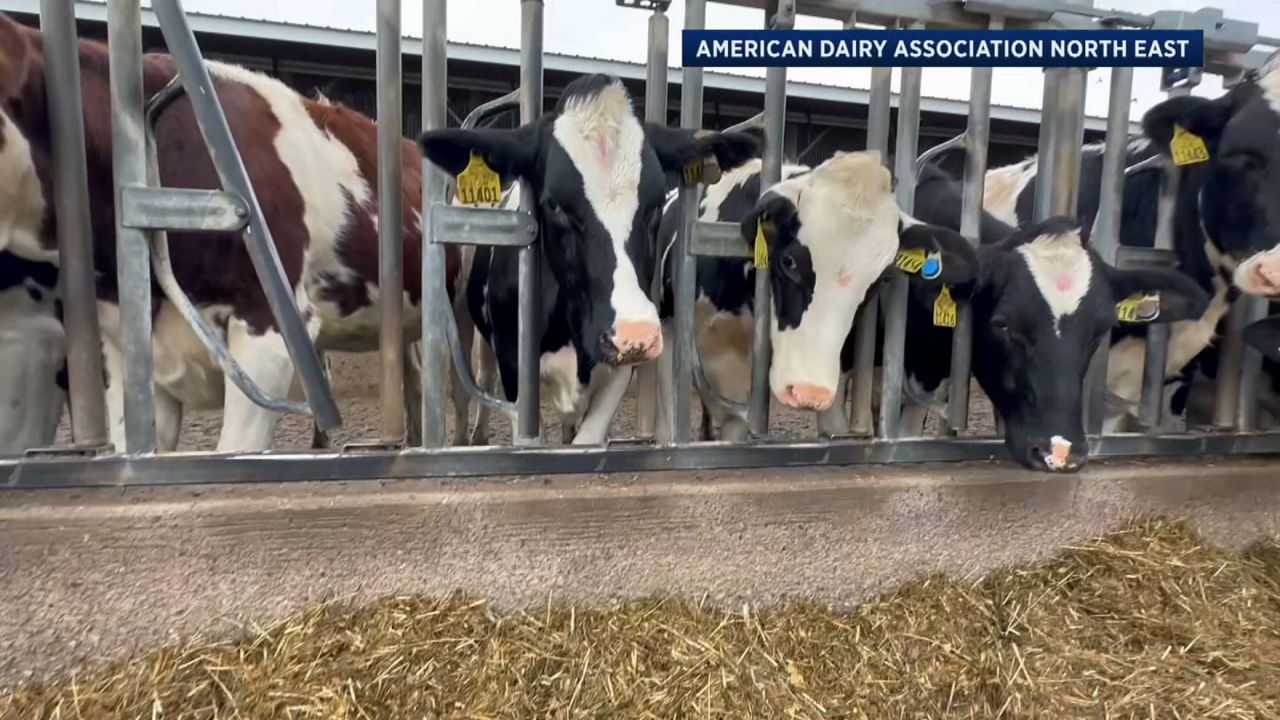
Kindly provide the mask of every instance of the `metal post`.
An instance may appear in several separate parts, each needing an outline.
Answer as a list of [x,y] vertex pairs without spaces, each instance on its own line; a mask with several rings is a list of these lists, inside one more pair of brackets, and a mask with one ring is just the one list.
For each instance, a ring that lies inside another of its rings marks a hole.
[[[1259,430],[1258,420],[1259,408],[1257,388],[1261,378],[1262,360],[1261,354],[1255,349],[1246,345],[1241,339],[1240,343],[1243,347],[1241,366],[1237,420],[1237,429],[1242,432],[1255,432]],[[1268,311],[1268,301],[1262,298],[1243,296],[1236,301],[1243,306],[1246,325],[1266,318]]]
[[[980,231],[990,130],[990,102],[992,86],[992,67],[973,67],[971,71],[971,85],[965,146],[966,150],[960,225],[961,233],[975,246],[980,244]],[[958,304],[956,325],[953,334],[947,425],[954,431],[967,429],[973,331],[971,309],[967,302]],[[1003,26],[1003,18],[993,17],[990,22],[991,30],[1000,30]]]
[[[880,414],[881,436],[885,439],[898,439],[900,428],[904,367],[908,282],[905,276],[895,273],[887,284],[881,302],[885,325],[882,355],[882,381]],[[895,163],[896,199],[902,211],[909,214],[913,212],[916,181],[914,167],[918,151],[918,139],[922,67],[906,67],[901,69],[898,120],[895,144]],[[909,29],[924,29],[924,23],[916,21],[910,24]]]
[[[1100,182],[1100,201],[1090,242],[1103,260],[1114,266],[1117,261],[1128,141],[1128,129],[1132,91],[1133,68],[1116,67],[1111,69],[1107,131]],[[1092,359],[1087,379],[1087,434],[1096,435],[1101,434],[1106,412],[1107,377],[1110,346],[1108,333]]]
[[[682,183],[679,188],[680,227],[673,264],[675,348],[673,352],[672,369],[674,396],[671,406],[673,441],[677,445],[690,443],[692,439],[691,414],[691,400],[693,376],[694,332],[694,307],[696,284],[696,258],[691,252],[691,236],[697,217],[699,186]],[[703,68],[685,66],[682,71],[680,124],[681,128],[696,129],[701,125],[703,103]],[[706,0],[687,0],[685,7],[685,29],[705,29]]]
[[1242,333],[1249,321],[1249,309],[1240,297],[1232,305],[1227,313],[1226,328],[1223,334],[1215,385],[1215,397],[1213,417],[1213,426],[1223,429],[1235,428],[1241,411],[1240,403],[1244,389],[1242,380],[1246,347],[1242,340]]
[[1075,215],[1078,195],[1080,168],[1080,149],[1083,137],[1083,114],[1087,74],[1084,68],[1053,68],[1045,70],[1045,84],[1042,104],[1034,219],[1040,220],[1059,215]]
[[403,308],[404,285],[403,272],[402,199],[402,107],[401,0],[378,0],[376,71],[377,75],[377,102],[379,213],[379,290],[381,302],[381,442],[390,445],[400,445],[405,439],[405,425],[403,388],[405,368]]
[[72,438],[75,446],[96,447],[107,443],[106,418],[100,331],[96,306],[92,236],[89,208],[82,98],[73,0],[41,0],[40,17],[47,81],[51,87],[65,89],[47,95],[51,126],[54,194],[60,264],[59,282],[64,311],[63,320],[67,336],[67,361]]
[[[316,426],[321,431],[332,430],[341,423],[341,418],[310,333],[295,304],[294,291],[289,285],[262,209],[232,135],[230,125],[217,97],[213,81],[179,0],[153,3],[153,10],[190,102],[214,167],[225,190],[240,196],[248,206],[248,227],[243,231],[244,247],[248,253],[269,308],[276,323],[312,411]],[[117,183],[127,184],[117,168]],[[137,292],[135,287],[126,292]]]
[[125,448],[115,448],[130,455],[152,454],[156,449],[156,428],[151,337],[151,280],[147,236],[144,231],[127,228],[123,225],[119,204],[123,186],[146,186],[147,172],[143,115],[144,101],[141,64],[141,17],[139,0],[109,0],[108,9],[109,78],[112,115],[112,151],[116,212],[117,279],[121,325],[125,435]]
[[[857,316],[855,328],[855,354],[853,389],[852,430],[855,435],[868,436],[873,434],[872,394],[874,390],[874,372],[876,341],[880,303],[879,294],[871,294],[865,301]],[[891,111],[892,67],[872,67],[866,143],[867,149],[879,151],[882,157],[887,159]]]
[[[541,243],[536,242],[519,250],[518,281],[520,299],[518,311],[518,382],[517,415],[512,442],[517,445],[529,445],[539,443],[541,436],[540,392],[540,349],[543,329],[540,321]],[[522,125],[533,122],[542,114],[543,90],[543,0],[522,0],[520,113]],[[536,200],[526,182],[521,188],[520,210],[532,213]]]
[[[762,438],[768,436],[770,405],[769,373],[772,355],[770,332],[772,325],[771,281],[769,272],[757,270],[755,274],[753,332],[752,379],[748,412],[748,426],[753,436]],[[785,141],[786,85],[787,71],[785,66],[767,67],[765,93],[765,144],[762,160],[760,191],[761,195],[781,180]],[[790,29],[794,24],[794,0],[778,0],[773,16],[766,15],[765,28]]]
[[[649,48],[646,87],[645,120],[666,127],[668,111],[668,40],[669,22],[662,6],[657,6],[649,18],[648,35]],[[644,436],[655,431],[653,424],[665,403],[658,399],[663,390],[658,381],[658,361],[640,364],[636,369],[637,398],[636,407],[638,436]],[[662,262],[665,248],[655,247],[655,261],[650,296],[656,307],[661,307],[663,288],[659,280],[663,274]]]
[[[447,373],[450,362],[446,337],[449,308],[444,306],[446,265],[443,245],[433,242],[435,207],[445,204],[447,179],[444,173],[424,157],[422,161],[422,209],[423,219],[421,291],[423,309],[421,315],[422,383],[421,412],[422,442],[424,447],[439,448],[445,445],[445,413]],[[446,50],[447,0],[425,0],[423,12],[422,83],[422,127],[424,131],[447,128],[447,54]]]

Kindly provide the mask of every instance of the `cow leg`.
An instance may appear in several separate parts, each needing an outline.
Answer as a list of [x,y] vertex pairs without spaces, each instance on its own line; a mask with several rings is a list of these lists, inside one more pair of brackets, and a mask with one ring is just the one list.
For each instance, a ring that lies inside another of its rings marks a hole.
[[658,371],[657,362],[648,362],[640,365],[635,369],[636,387],[636,436],[643,438],[653,437],[657,420],[658,406],[658,399],[656,395],[658,387]]
[[674,429],[669,421],[671,416],[670,408],[674,400],[674,328],[670,322],[662,322],[662,328],[664,349],[655,364],[656,368],[657,393],[655,407],[654,438],[658,444],[670,444],[674,436]]
[[626,393],[633,374],[633,367],[601,368],[600,373],[605,377],[599,385],[590,389],[590,398],[587,411],[571,442],[576,445],[588,444],[593,445],[603,444],[607,438],[610,425]]
[[[327,433],[321,431],[313,420],[312,425],[312,430],[311,449],[327,449],[331,447],[331,440]],[[324,350],[317,351],[326,379],[332,384],[331,362],[329,356]]]
[[405,415],[405,446],[410,447],[418,447],[422,445],[422,356],[420,343],[414,342],[404,344],[403,357],[404,376],[402,387],[403,406]]
[[820,436],[829,437],[839,435],[847,435],[850,431],[846,405],[844,401],[848,384],[848,375],[841,374],[837,386],[835,394],[836,401],[825,411],[817,413],[817,424]]
[[123,358],[121,350],[104,331],[103,345],[103,355],[105,382],[105,400],[109,441],[117,453],[126,452],[124,409],[124,381]]
[[[477,335],[475,340],[477,344],[476,350],[478,354],[477,373],[475,378],[477,386],[488,394],[494,394],[498,372],[496,356],[491,346],[484,337]],[[469,444],[473,446],[480,446],[489,444],[489,422],[491,414],[489,407],[483,404],[478,403],[477,416],[475,425],[471,432]]]
[[156,422],[156,437],[158,450],[164,452],[171,452],[176,450],[180,439],[183,410],[182,404],[178,399],[162,388],[156,386],[155,390]]
[[[261,334],[253,334],[244,320],[232,316],[228,323],[228,346],[232,355],[244,370],[269,396],[284,397],[288,392],[293,381],[294,369],[282,336],[276,330],[268,330]],[[258,451],[270,448],[280,413],[262,408],[255,404],[233,383],[227,382],[225,388],[223,423],[217,448],[218,452],[237,451]]]
[[[61,324],[50,313],[46,315],[37,310],[26,311],[20,310],[11,315],[5,313],[0,328],[0,409],[0,454],[20,454],[31,448],[53,446],[57,439],[57,430],[67,401],[67,392],[59,385],[58,378],[66,357],[65,333]],[[26,289],[19,287],[16,291],[26,295]]]

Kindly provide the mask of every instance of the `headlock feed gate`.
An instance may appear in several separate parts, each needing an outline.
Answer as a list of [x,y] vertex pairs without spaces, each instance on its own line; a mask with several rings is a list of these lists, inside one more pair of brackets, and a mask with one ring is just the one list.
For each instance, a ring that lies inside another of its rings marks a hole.
[[[1106,143],[1081,150],[1088,68],[1046,68],[1038,154],[1034,163],[988,171],[992,69],[972,68],[968,127],[959,137],[918,154],[922,68],[900,69],[893,159],[889,161],[893,69],[872,69],[866,150],[831,159],[861,165],[862,182],[875,186],[877,162],[892,167],[893,232],[888,265],[857,308],[847,307],[849,337],[826,338],[845,360],[835,390],[806,381],[771,387],[777,317],[772,277],[809,272],[809,299],[822,272],[770,247],[801,202],[781,180],[808,171],[783,162],[788,70],[769,67],[762,113],[732,130],[763,138],[758,166],[720,167],[718,153],[697,151],[682,168],[667,167],[667,199],[634,272],[643,292],[659,308],[671,297],[659,337],[624,341],[618,327],[573,444],[544,438],[540,390],[546,362],[547,298],[547,209],[527,177],[497,176],[474,147],[467,171],[449,171],[421,154],[421,205],[415,207],[416,174],[403,171],[400,0],[378,0],[376,177],[364,177],[376,203],[376,317],[382,388],[379,437],[338,450],[287,451],[225,445],[216,453],[174,453],[174,410],[156,390],[152,324],[173,320],[152,306],[168,305],[230,383],[223,390],[269,429],[279,413],[306,413],[321,434],[343,423],[324,367],[325,334],[299,280],[289,278],[276,241],[288,229],[267,223],[265,196],[277,190],[254,182],[237,142],[252,119],[227,106],[178,0],[154,0],[152,7],[172,58],[171,81],[159,88],[143,69],[140,0],[108,0],[114,235],[95,238],[88,181],[80,58],[72,0],[42,0],[40,20],[48,97],[61,304],[73,445],[55,448],[51,435],[0,460],[0,486],[14,488],[618,471],[997,459],[1008,457],[1003,429],[1028,425],[1026,417],[997,417],[996,435],[975,435],[969,430],[971,373],[982,361],[978,339],[997,319],[947,284],[922,285],[939,313],[912,353],[949,358],[945,392],[926,392],[911,375],[913,281],[937,279],[939,242],[907,243],[919,220],[927,237],[963,237],[953,257],[988,262],[988,227],[1033,226],[1042,237],[1085,234],[1099,261],[1077,287],[1044,288],[1024,303],[1050,302],[1059,335],[1093,296],[1084,292],[1120,275],[1102,301],[1118,313],[1085,363],[1084,392],[1036,386],[1041,414],[1084,417],[1086,436],[1065,456],[1048,436],[1009,445],[1021,463],[1073,470],[1087,457],[1236,455],[1280,452],[1280,433],[1260,406],[1280,376],[1245,338],[1245,329],[1268,315],[1267,293],[1236,289],[1243,257],[1225,257],[1203,236],[1211,272],[1197,299],[1132,279],[1188,265],[1177,212],[1191,174],[1207,170],[1172,159],[1167,138],[1131,135],[1132,68],[1112,68]],[[1227,89],[1262,82],[1280,97],[1280,83],[1265,63],[1277,42],[1215,10],[1140,15],[1094,8],[1091,2],[992,0],[722,0],[762,10],[766,28],[791,28],[798,13],[839,20],[847,27],[1036,29],[1189,28],[1205,31],[1206,67],[1164,71],[1162,89],[1172,99],[1187,97],[1205,72],[1222,76]],[[213,316],[175,277],[175,260],[205,233],[239,234],[254,270],[264,316],[279,335],[275,353],[298,374],[305,402],[258,375],[264,365],[227,338],[226,319]],[[516,347],[497,347],[515,382],[514,401],[495,389],[492,367],[478,383],[471,367],[476,318],[467,317],[466,279],[450,274],[458,258],[482,254],[514,262],[514,320]],[[700,274],[721,267],[737,272],[751,328],[745,397],[732,397],[698,349]],[[522,42],[519,90],[474,111],[463,131],[518,105],[521,126],[536,123],[543,112],[543,0],[521,0]],[[167,187],[160,176],[167,111],[193,116],[220,187]],[[422,129],[430,136],[446,128],[446,0],[424,0],[422,54]],[[668,71],[666,0],[617,0],[650,14],[645,121],[665,127]],[[455,409],[472,405],[512,419],[512,446],[466,444],[466,421],[449,442],[445,419],[451,390]],[[1212,350],[1215,370],[1191,385],[1211,402],[1188,405],[1185,428],[1172,424],[1168,406],[1188,348]],[[770,439],[771,404],[782,398],[817,413],[818,435],[800,442]],[[703,139],[703,69],[682,69],[680,127]],[[638,437],[609,439],[607,430],[635,374]],[[756,225],[717,215],[735,188],[758,213]],[[946,151],[964,152],[964,177],[949,186],[932,160]],[[401,300],[416,270],[404,258],[421,258],[420,321]],[[1142,204],[1149,241],[1128,241],[1126,203]],[[694,398],[717,423],[717,440],[694,436]],[[685,1],[685,28],[705,28],[707,0]],[[11,381],[41,388],[50,369],[30,364]],[[94,274],[111,274],[117,296],[99,304]],[[119,319],[112,352],[102,353],[106,317]],[[1180,142],[1187,131],[1176,104],[1164,105]],[[923,434],[923,409],[940,415],[938,433]],[[956,191],[949,204],[924,194],[925,187]],[[1078,251],[1049,261],[1090,262]],[[1020,377],[998,392],[1025,393]],[[584,337],[566,351],[581,361]],[[1177,321],[1180,307],[1201,310]],[[1204,335],[1198,346],[1178,333]]]

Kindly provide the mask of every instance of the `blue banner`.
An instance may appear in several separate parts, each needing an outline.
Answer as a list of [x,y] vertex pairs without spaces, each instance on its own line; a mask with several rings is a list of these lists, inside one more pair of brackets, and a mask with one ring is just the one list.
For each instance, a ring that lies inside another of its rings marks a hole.
[[683,30],[683,65],[689,67],[880,67],[1202,67],[1204,63],[1203,30],[1114,30]]

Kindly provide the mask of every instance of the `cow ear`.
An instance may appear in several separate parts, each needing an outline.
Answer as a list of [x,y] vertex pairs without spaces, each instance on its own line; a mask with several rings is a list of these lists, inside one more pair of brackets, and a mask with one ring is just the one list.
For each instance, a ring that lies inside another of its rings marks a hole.
[[1181,96],[1168,99],[1150,108],[1144,115],[1141,122],[1144,133],[1165,157],[1171,155],[1171,143],[1178,128],[1197,136],[1205,142],[1209,151],[1213,150],[1233,112],[1232,100],[1227,96],[1213,100],[1192,96]]
[[740,222],[740,233],[749,248],[754,248],[758,228],[765,228],[766,243],[771,240],[775,231],[768,229],[791,225],[797,213],[797,209],[790,199],[780,195],[770,193],[759,200],[754,208],[744,216]]
[[894,263],[898,270],[907,274],[911,283],[915,285],[939,287],[944,284],[952,286],[952,292],[966,295],[971,292],[977,278],[980,266],[976,249],[960,234],[946,227],[921,223],[904,214],[900,220],[899,239],[899,251]]
[[0,101],[16,96],[25,83],[30,66],[31,49],[27,40],[25,29],[6,14],[0,13]]
[[484,161],[489,168],[499,174],[503,185],[516,178],[530,179],[535,167],[539,149],[539,123],[532,123],[513,129],[440,129],[423,132],[417,140],[424,157],[451,175],[456,176],[469,166],[473,155]]
[[654,123],[645,123],[646,140],[654,150],[665,173],[681,172],[693,161],[714,157],[719,169],[726,172],[741,166],[759,154],[761,143],[755,136],[747,132],[724,132],[665,127]]
[[1144,269],[1122,270],[1108,267],[1106,272],[1116,304],[1117,322],[1123,324],[1167,323],[1200,318],[1207,309],[1210,298],[1208,293],[1182,272],[1171,269]]
[[1255,322],[1246,327],[1243,332],[1244,342],[1259,352],[1265,358],[1275,362],[1280,362],[1280,316],[1271,316]]

